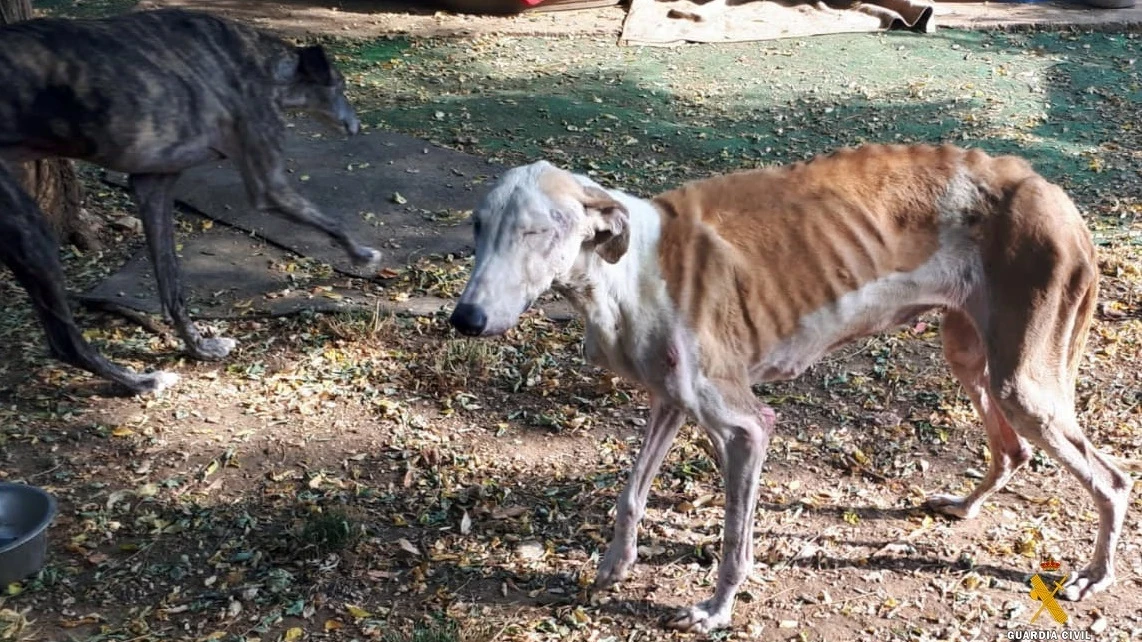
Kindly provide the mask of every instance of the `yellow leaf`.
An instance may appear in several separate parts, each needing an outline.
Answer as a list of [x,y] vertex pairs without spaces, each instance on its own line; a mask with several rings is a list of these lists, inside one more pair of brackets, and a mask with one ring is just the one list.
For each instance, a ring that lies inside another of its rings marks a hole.
[[347,604],[345,607],[346,611],[353,617],[358,619],[363,618],[371,617],[372,613],[354,605]]
[[301,639],[303,634],[303,630],[299,627],[294,627],[287,630],[284,634],[282,638],[283,642],[294,642]]
[[7,595],[11,596],[15,596],[21,594],[24,589],[21,583],[17,582],[13,582],[8,584],[6,590]]
[[112,430],[111,434],[115,437],[126,437],[135,434],[133,430],[124,426],[120,426]]
[[334,619],[330,619],[325,621],[324,626],[324,630],[327,632],[341,629],[344,625],[339,621]]

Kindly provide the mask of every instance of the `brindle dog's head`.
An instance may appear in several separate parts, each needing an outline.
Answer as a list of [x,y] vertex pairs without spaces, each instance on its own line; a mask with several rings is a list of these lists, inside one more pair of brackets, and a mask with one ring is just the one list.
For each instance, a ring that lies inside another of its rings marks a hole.
[[280,84],[277,100],[282,108],[306,112],[341,125],[350,136],[358,133],[361,124],[345,95],[345,81],[343,76],[333,65],[320,45],[295,48],[294,56],[287,56],[276,71]]

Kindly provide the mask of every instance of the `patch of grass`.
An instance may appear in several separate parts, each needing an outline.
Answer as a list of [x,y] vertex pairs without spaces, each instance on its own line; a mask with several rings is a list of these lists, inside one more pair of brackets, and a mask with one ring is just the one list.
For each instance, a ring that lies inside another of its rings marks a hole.
[[504,356],[497,341],[459,339],[446,342],[432,362],[431,373],[437,386],[442,389],[450,389],[471,383],[488,381],[503,364]]
[[390,313],[382,312],[379,304],[372,311],[352,310],[337,314],[327,316],[325,322],[328,329],[333,335],[342,340],[354,342],[369,340],[381,340],[393,330],[396,324],[396,316]]
[[362,526],[346,512],[338,509],[333,509],[326,511],[312,514],[306,520],[302,529],[300,538],[304,545],[315,547],[317,551],[323,554],[345,550],[360,538]]

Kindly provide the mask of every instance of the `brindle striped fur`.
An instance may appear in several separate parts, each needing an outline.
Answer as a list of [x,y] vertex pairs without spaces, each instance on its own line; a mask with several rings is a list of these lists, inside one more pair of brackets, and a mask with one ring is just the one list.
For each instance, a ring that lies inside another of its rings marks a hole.
[[[189,316],[183,296],[173,238],[173,188],[182,170],[220,158],[231,158],[242,174],[252,206],[317,228],[341,244],[355,263],[370,264],[380,253],[351,239],[340,220],[327,216],[294,190],[287,178],[282,152],[285,127],[282,110],[302,110],[340,124],[350,135],[359,131],[359,121],[344,95],[344,81],[320,47],[297,47],[244,25],[197,12],[167,9],[96,20],[37,19],[0,27],[0,163],[58,156],[87,161],[130,174],[130,184],[143,222],[162,302],[192,357],[207,359],[223,358],[237,344],[230,338],[202,338]],[[55,355],[137,392],[153,391],[174,380],[168,375],[141,378],[98,357],[80,336],[69,316],[65,324],[45,325]],[[58,270],[30,270],[18,263],[30,255],[56,251],[54,243],[48,248],[27,246],[51,238],[36,234],[0,239],[0,260],[26,275],[25,284],[44,293],[63,290],[45,281],[59,278]],[[15,223],[29,225],[26,205],[15,204],[0,213]],[[66,305],[63,301],[33,299],[41,316]]]

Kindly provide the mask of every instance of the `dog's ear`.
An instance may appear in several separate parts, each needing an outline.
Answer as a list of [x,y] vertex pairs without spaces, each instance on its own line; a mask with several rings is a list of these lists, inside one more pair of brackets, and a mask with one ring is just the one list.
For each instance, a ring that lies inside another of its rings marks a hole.
[[596,253],[609,263],[617,263],[627,252],[630,240],[629,221],[629,211],[605,191],[593,186],[585,186],[582,204],[593,221],[595,233],[591,243]]
[[315,45],[297,48],[298,59],[297,74],[299,80],[313,82],[325,86],[332,86],[334,82],[334,74],[333,69],[322,45]]

